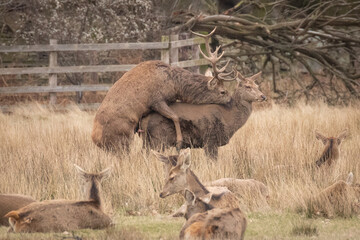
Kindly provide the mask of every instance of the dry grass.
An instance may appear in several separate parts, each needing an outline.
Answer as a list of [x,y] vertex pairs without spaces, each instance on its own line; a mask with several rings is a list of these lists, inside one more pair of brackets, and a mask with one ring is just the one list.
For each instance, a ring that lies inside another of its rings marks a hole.
[[[0,193],[18,193],[30,195],[40,200],[61,198],[68,199],[80,199],[78,180],[73,166],[74,162],[86,170],[97,171],[109,166],[113,168],[112,176],[102,184],[107,211],[119,216],[128,213],[144,215],[169,213],[182,204],[182,197],[176,195],[162,200],[158,196],[162,188],[163,180],[162,164],[155,157],[143,150],[141,140],[137,138],[129,154],[121,154],[117,156],[104,152],[93,144],[90,137],[94,113],[82,112],[77,109],[64,113],[57,113],[34,106],[30,108],[19,108],[11,115],[0,114]],[[278,212],[295,211],[300,207],[305,207],[310,196],[340,179],[346,179],[347,174],[352,170],[356,182],[360,175],[360,146],[360,110],[358,106],[351,106],[338,108],[320,104],[316,105],[299,105],[293,108],[285,108],[275,105],[269,108],[254,112],[244,127],[239,130],[227,146],[220,148],[219,159],[216,163],[207,160],[202,150],[192,150],[192,169],[203,182],[217,179],[223,177],[252,178],[262,181],[269,186],[271,196],[270,203],[271,209]],[[322,142],[316,140],[314,132],[316,128],[326,135],[336,135],[347,127],[352,135],[342,143],[340,158],[337,165],[328,173],[324,174],[311,167],[323,150]],[[167,154],[176,152],[172,149]]]

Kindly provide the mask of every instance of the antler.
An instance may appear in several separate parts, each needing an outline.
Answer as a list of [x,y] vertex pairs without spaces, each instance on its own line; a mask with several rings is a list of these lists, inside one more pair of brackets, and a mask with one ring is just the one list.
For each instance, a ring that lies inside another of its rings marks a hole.
[[200,45],[199,48],[200,52],[204,58],[208,60],[211,64],[214,72],[214,77],[209,81],[209,85],[212,85],[213,80],[216,79],[221,83],[224,81],[232,81],[236,78],[225,78],[228,76],[233,73],[233,71],[229,73],[223,73],[226,69],[230,61],[229,59],[225,66],[220,69],[216,68],[216,63],[222,58],[225,52],[224,50],[218,57],[218,52],[221,46],[221,45],[215,48],[217,49],[213,52],[211,52],[209,41],[210,41],[210,37],[213,35],[216,30],[216,26],[210,33],[206,35],[198,33],[191,31],[194,35],[196,35],[205,39],[205,45],[208,56],[201,50]]

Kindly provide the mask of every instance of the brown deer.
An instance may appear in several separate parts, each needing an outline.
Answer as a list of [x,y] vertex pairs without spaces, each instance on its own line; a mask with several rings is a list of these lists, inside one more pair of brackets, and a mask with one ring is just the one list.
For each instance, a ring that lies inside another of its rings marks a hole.
[[5,217],[9,218],[9,222],[15,233],[16,232],[57,232],[68,231],[85,228],[90,228],[94,229],[105,228],[111,224],[111,220],[109,216],[104,213],[102,209],[101,190],[100,181],[110,175],[110,168],[106,169],[99,173],[88,173],[83,170],[79,166],[75,165],[76,169],[83,180],[84,180],[87,194],[87,200],[82,201],[64,200],[51,200],[39,202],[35,202],[17,210],[7,213]]
[[9,222],[8,219],[4,217],[6,213],[7,213],[13,210],[16,210],[36,201],[36,200],[29,196],[27,196],[19,194],[0,194],[0,226],[9,226]]
[[[247,209],[251,210],[251,209],[268,207],[267,201],[270,197],[268,187],[263,183],[254,179],[248,179],[226,178],[223,178],[208,182],[203,185],[212,193],[219,193],[223,192],[230,191],[239,199],[242,204],[241,206]],[[165,178],[167,177],[171,169],[177,165],[178,155],[174,155],[166,156],[158,152],[152,150],[152,152],[157,158],[157,159],[163,163],[163,167]],[[185,212],[185,205],[182,205],[172,216],[182,216]]]
[[229,191],[225,191],[220,193],[213,193],[208,190],[200,181],[195,174],[189,169],[191,161],[190,158],[190,149],[188,148],[186,149],[182,149],[179,154],[176,166],[172,167],[169,172],[167,178],[166,182],[160,195],[161,198],[164,198],[173,194],[178,193],[184,193],[184,189],[188,189],[194,193],[198,197],[202,197],[210,199],[209,202],[213,205],[220,208],[229,207],[239,207],[238,199],[233,193]]
[[360,184],[353,184],[353,174],[351,171],[348,176],[346,181],[340,180],[329,186],[321,191],[321,192],[310,199],[310,206],[314,213],[318,215],[323,215],[327,217],[332,217],[336,215],[345,216],[351,216],[354,214],[360,214]]
[[115,149],[119,147],[122,149],[129,149],[129,144],[133,138],[141,118],[146,115],[152,110],[171,120],[176,130],[176,143],[179,150],[183,141],[179,121],[179,117],[168,105],[178,100],[184,102],[196,104],[211,103],[225,104],[229,102],[231,98],[223,83],[226,80],[230,80],[228,74],[223,73],[229,62],[222,68],[218,69],[216,65],[225,52],[218,56],[219,47],[213,52],[210,51],[209,39],[216,29],[216,27],[209,35],[199,35],[205,38],[205,43],[209,58],[201,51],[204,57],[210,61],[215,73],[215,77],[207,77],[203,75],[193,73],[187,70],[177,67],[173,67],[160,61],[148,61],[141,63],[131,70],[123,75],[110,89],[104,99],[95,116],[92,134],[92,140],[97,146],[109,149]]
[[[205,152],[211,159],[216,159],[218,155],[218,147],[227,144],[236,131],[244,125],[252,112],[252,103],[255,101],[262,101],[266,100],[265,95],[260,91],[258,86],[254,81],[261,76],[260,72],[251,77],[245,78],[238,71],[237,76],[238,84],[229,103],[224,105],[209,104],[197,105],[182,103],[176,103],[169,106],[179,116],[183,137],[183,147],[205,148]],[[168,147],[175,146],[177,142],[176,131],[171,121],[156,113],[152,113],[141,120],[140,126],[143,131],[141,134],[145,147],[160,150],[163,146]]]
[[317,140],[321,140],[325,147],[325,148],[320,158],[316,161],[316,166],[320,167],[325,164],[327,166],[331,166],[337,159],[338,161],[340,151],[339,150],[339,146],[344,139],[348,136],[348,132],[347,129],[342,132],[336,137],[326,137],[320,133],[316,131],[315,132]]
[[238,208],[216,208],[204,200],[199,197],[196,197],[194,193],[186,189],[184,195],[187,204],[185,217],[187,221],[182,228],[180,234],[180,239],[244,239],[244,236],[247,224],[246,218],[242,211]]

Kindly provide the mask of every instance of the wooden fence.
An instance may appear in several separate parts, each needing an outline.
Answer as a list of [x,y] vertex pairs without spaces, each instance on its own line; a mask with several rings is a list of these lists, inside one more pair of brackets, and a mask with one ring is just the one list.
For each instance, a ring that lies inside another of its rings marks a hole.
[[93,44],[58,44],[57,40],[51,39],[49,45],[33,45],[11,46],[0,46],[0,53],[13,53],[36,52],[49,52],[49,63],[48,67],[35,67],[13,68],[0,68],[0,75],[36,74],[49,74],[48,86],[30,86],[8,87],[0,87],[0,94],[9,94],[40,93],[50,93],[50,105],[56,105],[56,93],[65,92],[100,91],[107,91],[111,86],[111,84],[75,85],[57,85],[57,74],[66,73],[77,73],[94,72],[98,73],[105,72],[119,72],[128,71],[137,65],[126,64],[124,65],[98,65],[76,66],[59,66],[57,59],[57,52],[94,51],[127,50],[138,49],[153,49],[161,51],[161,60],[167,63],[184,68],[209,64],[205,59],[200,59],[198,48],[194,48],[193,60],[182,61],[178,62],[178,51],[181,47],[197,45],[204,43],[204,39],[200,38],[195,38],[180,40],[178,35],[162,36],[162,42],[128,43],[115,43]]

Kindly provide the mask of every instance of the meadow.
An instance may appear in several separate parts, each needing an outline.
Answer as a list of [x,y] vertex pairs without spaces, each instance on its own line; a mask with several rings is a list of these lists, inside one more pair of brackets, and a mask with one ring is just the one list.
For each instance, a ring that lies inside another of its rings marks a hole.
[[[345,180],[349,172],[353,172],[355,182],[360,182],[360,109],[358,104],[340,107],[333,107],[320,103],[307,105],[301,103],[291,108],[275,105],[254,111],[247,122],[234,136],[228,145],[220,148],[218,161],[214,162],[206,158],[202,149],[192,149],[192,169],[203,182],[225,177],[244,178],[252,178],[263,182],[270,188],[269,206],[251,205],[252,200],[244,204],[252,207],[244,208],[248,219],[248,227],[245,235],[246,239],[343,239],[360,239],[360,216],[309,217],[306,211],[308,199],[326,187],[339,180]],[[164,181],[162,163],[152,154],[143,149],[141,139],[136,137],[129,153],[114,154],[105,152],[94,145],[90,138],[94,113],[81,111],[75,105],[67,112],[58,112],[47,110],[35,104],[31,107],[19,107],[11,114],[0,114],[0,193],[17,193],[30,195],[38,200],[53,199],[81,199],[79,181],[74,168],[74,163],[89,171],[99,171],[110,166],[112,170],[111,177],[103,182],[103,197],[105,201],[105,210],[113,217],[115,226],[104,230],[80,230],[72,233],[26,234],[7,233],[7,228],[0,226],[0,239],[172,239],[176,239],[183,223],[184,218],[172,218],[168,216],[183,203],[183,196],[174,195],[164,199],[159,197]],[[343,141],[339,160],[331,171],[325,173],[317,170],[313,165],[322,152],[323,144],[315,138],[315,129],[327,136],[337,136],[343,129],[348,129],[350,136]],[[164,154],[176,154],[175,149],[169,149]]]

